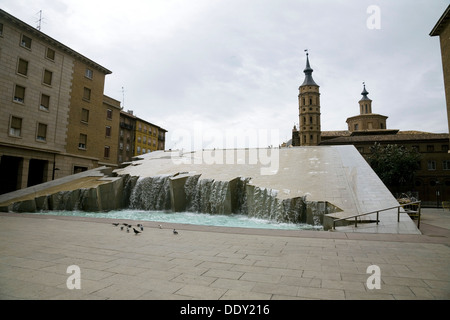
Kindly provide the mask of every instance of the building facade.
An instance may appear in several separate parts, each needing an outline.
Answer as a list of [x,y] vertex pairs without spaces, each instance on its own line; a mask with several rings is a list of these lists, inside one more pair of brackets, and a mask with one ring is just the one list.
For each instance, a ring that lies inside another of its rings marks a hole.
[[118,158],[117,160],[119,164],[125,162],[131,161],[134,154],[135,126],[136,128],[136,118],[133,114],[133,111],[129,110],[128,112],[122,111],[120,113],[120,126],[118,150]]
[[[97,113],[101,113],[104,119],[105,111],[98,111],[103,108],[103,91],[105,75],[112,72],[103,67],[36,29],[0,9],[0,88],[0,173],[1,181],[0,193],[5,193],[44,182],[98,166],[100,161],[109,162],[98,155],[94,145],[89,149],[83,150],[83,145],[88,146],[90,140],[80,141],[82,134],[90,135],[92,139],[99,131],[94,131],[94,120],[98,117]],[[83,123],[83,109],[89,110],[90,123]],[[90,98],[86,96],[88,92],[90,88]]]
[[165,136],[166,130],[147,121],[136,117],[135,133],[134,156],[140,155],[154,151],[160,150],[164,150],[165,146]]
[[446,104],[449,132],[450,130],[450,4],[436,23],[436,24],[430,33],[430,36],[439,36],[441,52],[443,72],[445,93],[446,99]]

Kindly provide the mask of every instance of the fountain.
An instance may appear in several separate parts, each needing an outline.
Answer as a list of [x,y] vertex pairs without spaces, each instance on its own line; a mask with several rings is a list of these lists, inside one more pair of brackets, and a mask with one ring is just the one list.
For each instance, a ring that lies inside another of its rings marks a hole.
[[[353,146],[327,146],[289,148],[264,151],[257,149],[226,150],[222,153],[214,151],[215,157],[212,162],[210,150],[190,152],[170,151],[158,151],[141,156],[125,166],[115,170],[100,168],[65,178],[65,189],[58,190],[58,180],[22,190],[15,195],[0,195],[0,211],[29,212],[52,210],[75,210],[87,212],[99,212],[128,209],[150,211],[206,213],[213,215],[227,215],[238,214],[250,217],[280,222],[329,227],[329,216],[341,217],[397,205],[396,200]],[[69,188],[75,180],[89,177],[96,180],[86,187]],[[238,157],[221,158],[216,155],[227,157],[233,152]],[[261,159],[265,153],[264,161],[258,161],[258,155]],[[208,163],[203,162],[208,154]],[[237,159],[234,164],[228,159]]]

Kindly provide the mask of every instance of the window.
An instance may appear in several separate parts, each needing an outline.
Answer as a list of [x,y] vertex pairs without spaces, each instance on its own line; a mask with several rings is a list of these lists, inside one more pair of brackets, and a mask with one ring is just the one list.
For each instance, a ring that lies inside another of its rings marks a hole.
[[383,123],[380,123],[380,129],[384,129],[384,127]]
[[14,116],[12,116],[11,119],[10,123],[9,134],[13,136],[20,137],[21,135],[22,119]]
[[109,146],[105,146],[104,149],[104,158],[109,158],[110,156],[110,148]]
[[49,111],[50,100],[50,96],[43,94],[41,94],[40,110],[45,111]]
[[107,109],[107,119],[111,120],[112,118],[112,110],[111,109]]
[[141,141],[141,137],[139,135],[137,140],[139,144]]
[[80,134],[79,141],[79,149],[86,150],[87,146],[87,135],[85,134]]
[[85,73],[85,77],[89,79],[92,79],[93,77],[93,71],[91,70],[92,69],[86,68]]
[[144,147],[142,150],[143,155],[144,154],[146,153],[146,149]]
[[427,162],[427,166],[428,170],[436,170],[436,161],[432,160],[430,160]]
[[140,147],[138,145],[137,150],[137,154],[140,154]]
[[55,57],[55,51],[53,49],[49,48],[47,48],[46,51],[46,58],[50,59],[50,60],[54,61]]
[[147,142],[147,138],[145,135],[143,138],[143,143],[146,144]]
[[355,124],[354,127],[354,129],[355,131],[359,129],[359,124]]
[[434,150],[434,145],[427,145],[427,152],[433,152]]
[[123,144],[121,141],[119,144],[119,149],[122,150],[123,150]]
[[17,102],[23,103],[25,98],[25,87],[24,87],[17,85],[15,86],[14,97],[14,101]]
[[27,76],[28,68],[28,61],[27,61],[23,59],[19,58],[18,64],[17,73],[22,75]]
[[31,45],[32,39],[24,35],[22,35],[21,41],[20,45],[23,47],[28,48],[26,49],[31,49]]
[[110,126],[106,126],[105,135],[107,137],[111,137],[111,128]]
[[88,102],[91,98],[91,91],[90,89],[85,87],[84,90],[83,95],[83,99],[88,100]]
[[52,72],[48,70],[45,70],[44,73],[43,83],[49,85],[51,85],[52,81]]
[[74,166],[74,174],[86,171],[88,170],[88,167],[78,166]]
[[450,170],[450,160],[443,160],[443,170]]
[[83,108],[82,110],[81,121],[85,123],[88,123],[89,119],[89,110]]
[[443,145],[442,144],[441,149],[443,152],[448,152],[449,150],[449,145]]
[[46,141],[47,126],[46,124],[38,123],[38,126],[36,139],[39,141]]

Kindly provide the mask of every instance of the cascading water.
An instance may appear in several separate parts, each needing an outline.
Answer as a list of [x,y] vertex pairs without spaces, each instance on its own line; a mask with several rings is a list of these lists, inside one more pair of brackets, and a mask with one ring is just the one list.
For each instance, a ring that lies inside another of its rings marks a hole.
[[146,210],[159,210],[164,211],[171,210],[170,193],[170,175],[165,176],[147,177],[138,179],[134,188],[131,193],[129,206],[133,209]]

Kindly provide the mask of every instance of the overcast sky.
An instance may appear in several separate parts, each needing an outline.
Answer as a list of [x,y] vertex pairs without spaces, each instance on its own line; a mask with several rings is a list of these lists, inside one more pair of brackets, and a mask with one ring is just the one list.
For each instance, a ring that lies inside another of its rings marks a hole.
[[[136,115],[168,130],[165,148],[230,147],[250,146],[256,133],[258,145],[277,144],[290,139],[293,126],[298,123],[298,88],[303,81],[306,58],[304,50],[308,49],[314,80],[320,86],[322,131],[347,129],[346,119],[358,114],[363,80],[372,101],[372,112],[388,116],[387,127],[393,129],[448,133],[446,107],[439,38],[428,35],[448,5],[448,0],[339,0],[188,0],[0,0],[0,8],[32,26],[38,26],[39,13],[42,9],[41,31],[112,71],[106,78],[105,94],[120,101],[125,110],[133,110]],[[237,135],[249,137],[243,145],[239,144]]]

